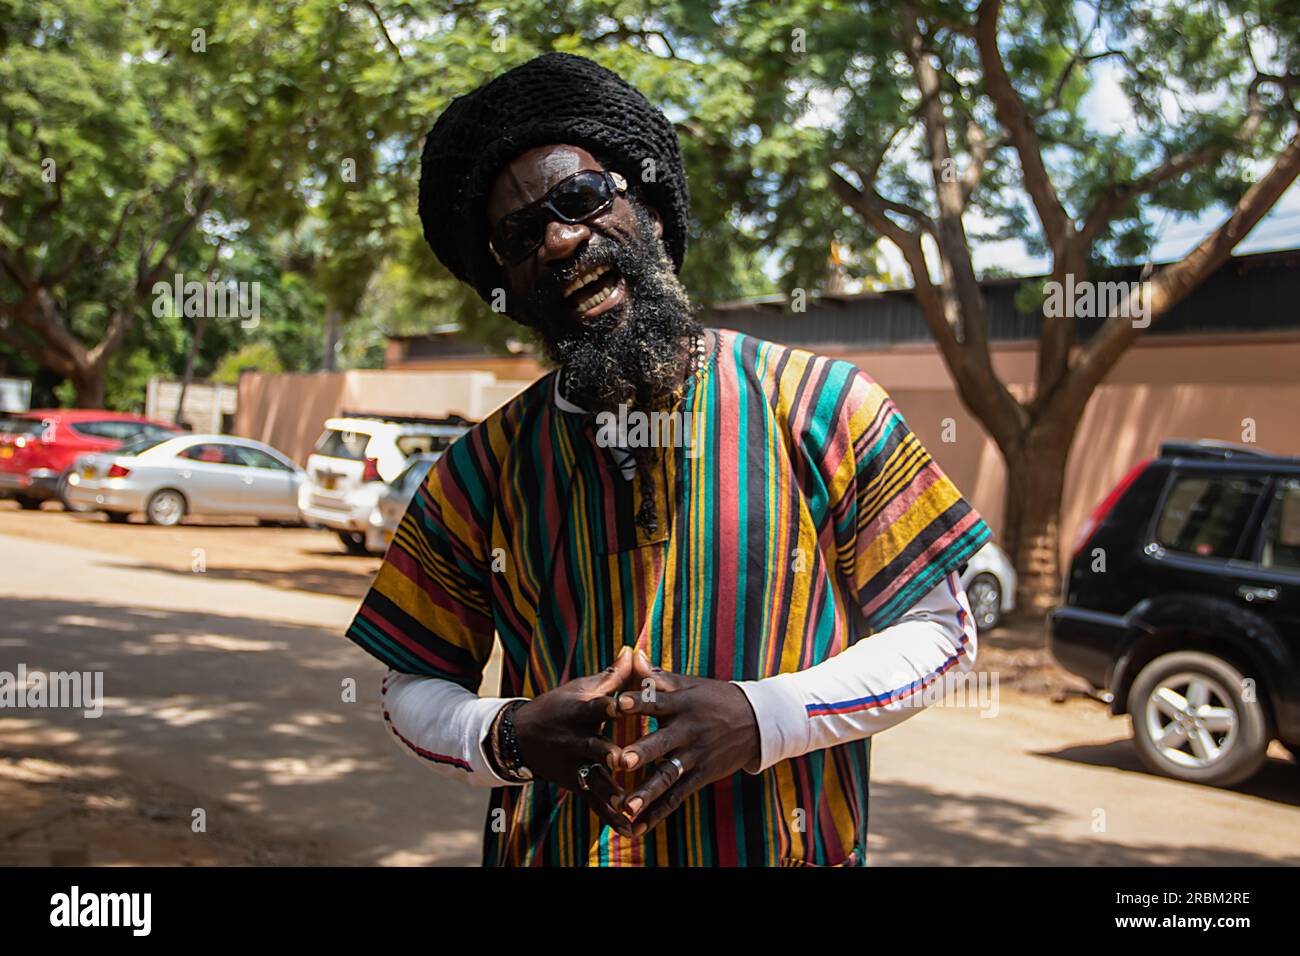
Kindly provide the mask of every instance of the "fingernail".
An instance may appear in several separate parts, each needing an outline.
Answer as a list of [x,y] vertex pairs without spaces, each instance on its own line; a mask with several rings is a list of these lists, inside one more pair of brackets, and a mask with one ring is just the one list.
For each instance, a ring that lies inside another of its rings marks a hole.
[[628,812],[634,816],[639,812],[643,804],[642,798],[634,797],[628,801],[627,806]]
[[636,653],[639,658],[648,663],[648,657],[643,650],[637,649]]
[[627,656],[632,650],[632,645],[624,645],[619,653],[618,658],[621,659]]
[[[624,697],[621,695],[616,695],[618,707],[621,709],[625,709],[630,710],[634,707],[635,703],[634,699],[630,697]],[[626,704],[623,703],[626,699]]]
[[632,769],[636,767],[639,762],[639,757],[637,753],[633,752],[628,752],[623,755],[624,766],[628,769]]

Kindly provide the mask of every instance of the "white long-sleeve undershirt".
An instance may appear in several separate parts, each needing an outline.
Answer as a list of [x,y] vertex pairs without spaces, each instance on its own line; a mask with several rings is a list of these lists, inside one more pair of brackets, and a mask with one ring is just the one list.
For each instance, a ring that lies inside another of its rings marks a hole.
[[[956,573],[950,574],[892,625],[851,645],[829,659],[807,669],[751,681],[734,681],[745,693],[755,713],[760,735],[760,760],[744,770],[756,774],[777,763],[813,751],[864,738],[895,725],[921,710],[930,697],[923,690],[947,674],[971,671],[977,651],[976,632],[967,600]],[[450,681],[389,670],[383,683],[384,718],[403,749],[436,771],[484,787],[512,785],[492,772],[484,747],[486,734],[499,709],[512,698],[481,697]]]

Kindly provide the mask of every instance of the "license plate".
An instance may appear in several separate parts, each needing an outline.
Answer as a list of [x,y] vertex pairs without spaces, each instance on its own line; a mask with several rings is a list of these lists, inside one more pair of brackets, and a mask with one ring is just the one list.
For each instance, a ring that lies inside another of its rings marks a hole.
[[320,479],[321,488],[324,490],[331,491],[335,490],[337,483],[337,476],[332,474],[328,475],[322,475]]
[[88,479],[93,479],[95,476],[95,469],[91,466],[82,467],[81,473],[83,478]]
[[3,458],[7,459],[13,457],[13,448],[9,446],[5,445],[0,447],[0,458]]

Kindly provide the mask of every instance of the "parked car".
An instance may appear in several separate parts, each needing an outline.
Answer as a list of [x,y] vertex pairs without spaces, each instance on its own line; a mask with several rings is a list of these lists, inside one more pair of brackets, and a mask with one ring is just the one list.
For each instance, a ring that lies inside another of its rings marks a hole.
[[367,536],[367,549],[373,553],[383,553],[391,542],[399,525],[420,485],[428,475],[430,468],[441,457],[442,451],[428,454],[418,454],[411,457],[402,473],[380,494]]
[[82,454],[115,450],[126,442],[142,436],[168,436],[182,433],[179,427],[134,415],[100,410],[54,409],[29,411],[12,417],[0,434],[0,497],[13,497],[24,508],[33,509],[49,498],[63,497],[67,477],[76,459]]
[[401,475],[412,456],[442,452],[471,426],[463,423],[440,424],[366,418],[336,418],[325,421],[325,429],[307,463],[307,480],[302,487],[299,507],[305,521],[334,531],[348,552],[363,555],[384,549],[376,546],[375,521],[380,498],[389,484]]
[[1003,615],[1014,610],[1017,578],[1014,568],[1009,558],[997,545],[990,541],[983,546],[969,561],[959,577],[966,592],[978,630],[982,632],[990,630],[998,625]]
[[1064,604],[1050,615],[1051,651],[1063,667],[1089,681],[1116,713],[1129,713],[1139,756],[1150,769],[1185,780],[1227,786],[1245,781],[1263,765],[1270,740],[1277,739],[1295,753],[1300,749],[1300,458],[1273,456],[1248,448],[1204,441],[1166,443],[1156,457],[1133,468],[1092,513],[1079,536],[1065,581]]
[[187,434],[180,437],[142,440],[116,453],[83,455],[70,479],[66,494],[73,508],[104,511],[110,520],[124,522],[133,513],[142,512],[152,525],[175,526],[187,515],[252,517],[267,522],[297,523],[300,519],[297,506],[299,489],[306,475],[283,454],[261,442],[224,435]]

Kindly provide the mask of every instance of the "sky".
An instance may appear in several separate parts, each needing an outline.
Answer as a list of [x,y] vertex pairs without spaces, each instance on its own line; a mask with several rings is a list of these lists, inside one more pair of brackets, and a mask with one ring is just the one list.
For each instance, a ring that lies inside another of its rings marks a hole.
[[[1300,180],[1288,189],[1274,207],[1234,250],[1235,255],[1300,247]],[[1158,263],[1179,260],[1210,232],[1228,217],[1229,209],[1219,206],[1208,209],[1198,217],[1175,219],[1171,216],[1162,221],[1157,217],[1157,240],[1151,255],[1152,262]],[[1116,71],[1102,64],[1094,73],[1094,84],[1083,104],[1091,125],[1105,133],[1132,127],[1135,119],[1116,81]],[[997,265],[1019,275],[1032,275],[1044,273],[1049,265],[1047,258],[1030,256],[1019,240],[978,245],[972,252],[977,271]],[[889,254],[891,267],[902,258]]]

